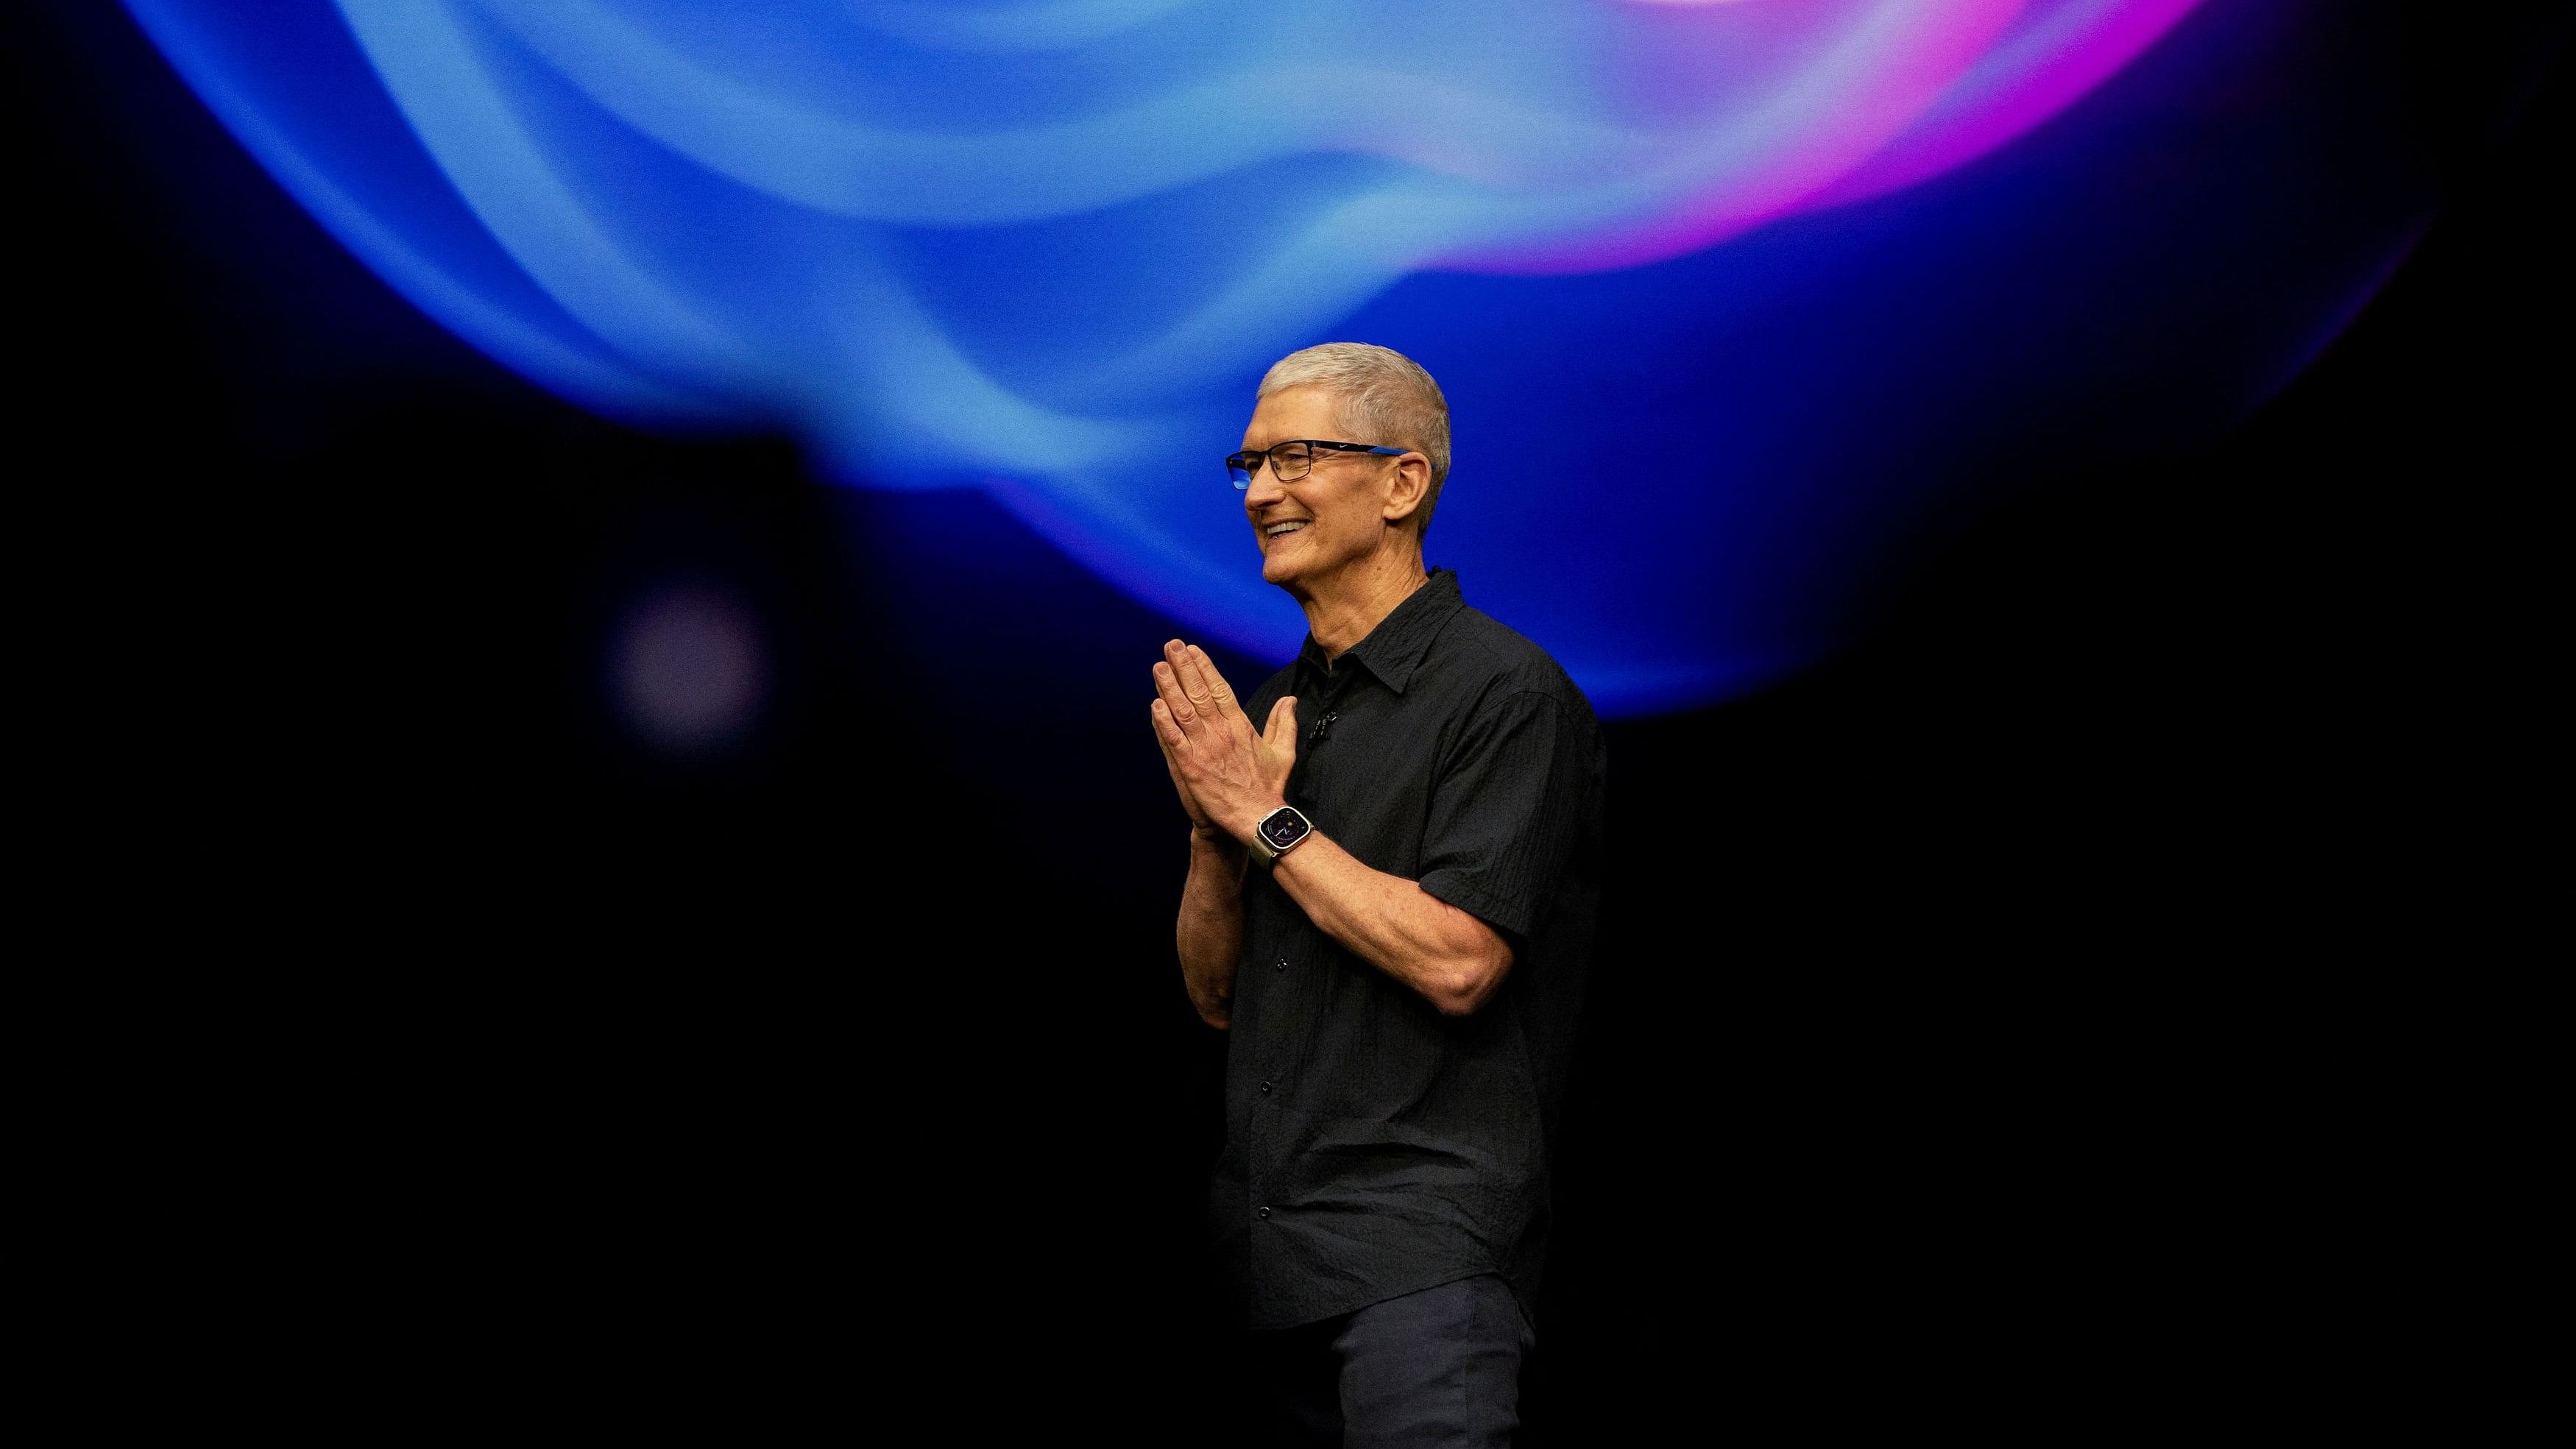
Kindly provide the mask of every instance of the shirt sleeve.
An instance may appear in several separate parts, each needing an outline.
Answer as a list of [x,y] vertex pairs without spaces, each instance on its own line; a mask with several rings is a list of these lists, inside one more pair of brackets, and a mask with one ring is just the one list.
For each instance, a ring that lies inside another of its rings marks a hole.
[[1419,884],[1424,891],[1513,935],[1526,939],[1542,924],[1581,831],[1592,784],[1593,759],[1580,726],[1555,699],[1538,692],[1519,692],[1481,710],[1468,724],[1432,789]]

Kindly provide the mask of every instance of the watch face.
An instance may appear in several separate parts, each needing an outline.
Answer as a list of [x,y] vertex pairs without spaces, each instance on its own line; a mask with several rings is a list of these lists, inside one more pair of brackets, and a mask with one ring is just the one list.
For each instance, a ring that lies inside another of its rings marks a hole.
[[1258,827],[1264,838],[1275,848],[1283,848],[1295,842],[1308,832],[1309,826],[1303,818],[1286,808],[1265,817]]

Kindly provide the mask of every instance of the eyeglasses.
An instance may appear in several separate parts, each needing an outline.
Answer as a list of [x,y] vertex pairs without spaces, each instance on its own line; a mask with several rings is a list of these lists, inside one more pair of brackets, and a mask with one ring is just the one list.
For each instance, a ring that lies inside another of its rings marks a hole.
[[1291,481],[1306,476],[1311,470],[1317,449],[1383,456],[1401,456],[1409,450],[1403,448],[1319,440],[1291,440],[1276,444],[1266,450],[1248,450],[1230,455],[1225,461],[1236,490],[1247,490],[1254,474],[1266,459],[1277,481]]

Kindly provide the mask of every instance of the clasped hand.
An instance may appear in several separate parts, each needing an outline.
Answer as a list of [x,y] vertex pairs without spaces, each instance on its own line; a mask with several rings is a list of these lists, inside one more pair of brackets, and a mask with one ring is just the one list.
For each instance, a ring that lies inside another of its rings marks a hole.
[[1183,807],[1201,835],[1221,834],[1247,846],[1258,821],[1284,804],[1284,789],[1296,758],[1295,698],[1281,697],[1259,734],[1204,650],[1172,639],[1152,671],[1158,696],[1150,706],[1154,728]]

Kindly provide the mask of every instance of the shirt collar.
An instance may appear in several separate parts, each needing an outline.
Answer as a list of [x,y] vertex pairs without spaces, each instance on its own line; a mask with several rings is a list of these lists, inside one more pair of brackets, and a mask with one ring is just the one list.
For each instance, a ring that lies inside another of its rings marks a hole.
[[[1401,696],[1441,627],[1464,603],[1454,570],[1431,570],[1426,582],[1395,607],[1365,638],[1343,653],[1342,661],[1358,661],[1391,690]],[[1318,671],[1328,670],[1324,650],[1309,634],[1300,655]]]

